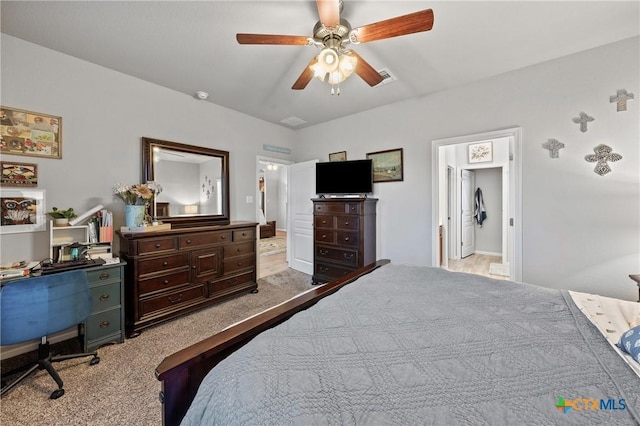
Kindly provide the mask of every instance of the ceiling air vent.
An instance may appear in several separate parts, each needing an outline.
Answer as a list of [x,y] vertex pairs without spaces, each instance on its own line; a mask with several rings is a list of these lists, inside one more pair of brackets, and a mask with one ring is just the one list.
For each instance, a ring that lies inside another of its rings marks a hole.
[[387,84],[397,80],[397,79],[388,69],[384,68],[377,71],[383,77],[383,81],[374,87],[378,87],[378,86]]
[[306,121],[294,116],[291,116],[281,120],[281,123],[288,125],[292,127],[293,127],[306,123]]

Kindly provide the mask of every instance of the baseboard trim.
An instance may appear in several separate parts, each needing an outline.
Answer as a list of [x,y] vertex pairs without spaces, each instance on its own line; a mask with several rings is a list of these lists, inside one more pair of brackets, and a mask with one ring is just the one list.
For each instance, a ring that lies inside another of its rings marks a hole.
[[480,251],[476,250],[475,253],[476,254],[492,256],[502,257],[502,253],[498,252],[494,252]]

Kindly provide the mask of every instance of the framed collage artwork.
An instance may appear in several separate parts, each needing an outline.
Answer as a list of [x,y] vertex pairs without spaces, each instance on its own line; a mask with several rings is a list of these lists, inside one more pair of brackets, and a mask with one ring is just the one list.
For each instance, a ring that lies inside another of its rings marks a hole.
[[62,118],[42,113],[33,112],[9,107],[0,106],[0,153],[5,154],[60,159],[62,158]]

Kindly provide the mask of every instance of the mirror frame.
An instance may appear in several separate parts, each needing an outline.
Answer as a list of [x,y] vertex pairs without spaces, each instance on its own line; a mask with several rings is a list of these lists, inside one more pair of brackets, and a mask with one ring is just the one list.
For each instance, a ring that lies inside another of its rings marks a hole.
[[[155,181],[154,170],[154,160],[153,155],[155,147],[188,153],[197,154],[218,158],[221,160],[222,198],[222,213],[219,215],[207,215],[203,214],[195,215],[168,216],[159,218],[163,223],[171,223],[172,228],[179,228],[196,226],[225,225],[230,223],[229,165],[229,152],[215,149],[150,138],[142,137],[142,182]],[[158,181],[158,184],[162,186],[163,182]]]

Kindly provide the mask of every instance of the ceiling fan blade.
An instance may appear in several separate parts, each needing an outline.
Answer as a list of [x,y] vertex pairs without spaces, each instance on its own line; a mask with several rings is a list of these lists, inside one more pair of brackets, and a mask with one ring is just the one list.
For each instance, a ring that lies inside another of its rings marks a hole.
[[355,69],[355,73],[360,77],[368,84],[372,87],[382,82],[383,78],[374,68],[359,55],[355,52],[351,53],[357,57],[357,64]]
[[320,22],[326,27],[335,27],[339,25],[340,21],[340,13],[339,0],[317,0],[317,5],[319,17]]
[[236,38],[239,44],[254,44],[277,45],[305,45],[309,44],[309,37],[305,36],[280,35],[260,34],[251,34],[237,33]]
[[301,90],[305,88],[314,76],[314,72],[311,67],[316,64],[318,60],[316,56],[311,60],[305,69],[302,73],[298,78],[292,87],[293,90]]
[[433,26],[434,18],[432,9],[429,9],[417,12],[362,26],[352,30],[358,42],[363,43],[409,34],[431,30]]

